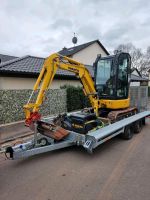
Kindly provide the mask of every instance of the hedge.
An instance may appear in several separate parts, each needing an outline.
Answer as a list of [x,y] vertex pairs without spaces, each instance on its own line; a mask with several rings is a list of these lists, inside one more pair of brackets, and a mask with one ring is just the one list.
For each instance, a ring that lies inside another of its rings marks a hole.
[[86,107],[90,107],[90,103],[87,97],[85,96],[81,87],[67,86],[69,85],[65,86],[67,85],[63,86],[62,88],[65,88],[67,92],[67,110],[68,112],[76,110],[82,109]]

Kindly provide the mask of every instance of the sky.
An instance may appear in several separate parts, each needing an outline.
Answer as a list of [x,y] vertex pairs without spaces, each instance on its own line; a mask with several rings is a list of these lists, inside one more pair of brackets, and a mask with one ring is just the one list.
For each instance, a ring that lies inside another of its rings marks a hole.
[[72,41],[73,34],[75,32],[78,39],[78,45],[84,43],[94,40],[99,39],[100,41],[108,51],[112,51],[120,44],[132,42],[135,46],[144,50],[150,45],[150,1],[146,0],[0,0],[0,7],[0,54],[5,54],[17,56],[32,55],[34,56],[45,57],[60,50],[64,47],[69,47],[73,46]]

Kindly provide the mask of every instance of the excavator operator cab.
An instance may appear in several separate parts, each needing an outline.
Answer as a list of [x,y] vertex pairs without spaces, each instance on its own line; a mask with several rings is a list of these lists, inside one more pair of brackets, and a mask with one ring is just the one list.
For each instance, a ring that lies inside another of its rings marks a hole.
[[127,99],[129,94],[129,78],[131,63],[131,58],[129,54],[127,53],[122,53],[124,52],[111,56],[103,57],[98,56],[94,64],[95,68],[95,87],[97,91],[99,99],[103,99],[116,100]]

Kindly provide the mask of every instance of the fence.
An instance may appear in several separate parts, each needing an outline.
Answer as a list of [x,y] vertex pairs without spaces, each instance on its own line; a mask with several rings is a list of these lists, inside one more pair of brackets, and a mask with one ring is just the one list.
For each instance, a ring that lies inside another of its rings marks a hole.
[[146,86],[134,86],[130,88],[130,96],[131,100],[130,104],[131,106],[135,106],[139,109],[138,110],[142,111],[147,110],[148,102],[148,87]]
[[[27,102],[32,90],[0,90],[0,124],[7,123],[24,119],[23,104],[24,106]],[[55,89],[53,90],[48,90],[46,96],[46,98],[42,106],[41,105],[40,113],[44,115],[44,116],[49,115],[56,114],[64,112],[66,112],[66,90],[64,89]]]

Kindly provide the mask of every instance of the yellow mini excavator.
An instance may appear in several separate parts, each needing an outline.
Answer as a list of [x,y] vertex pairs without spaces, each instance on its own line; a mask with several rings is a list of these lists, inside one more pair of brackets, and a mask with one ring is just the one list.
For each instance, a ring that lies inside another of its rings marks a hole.
[[[85,112],[83,111],[77,114],[73,114],[70,116],[65,115],[57,117],[54,121],[62,127],[68,130],[72,130],[81,133],[86,133],[94,128],[102,126],[104,118],[111,123],[135,114],[137,110],[136,108],[130,108],[129,87],[131,59],[129,53],[121,53],[111,56],[104,57],[98,56],[94,64],[95,73],[94,80],[92,79],[91,75],[86,67],[82,64],[70,58],[61,55],[56,53],[57,54],[53,54],[46,59],[42,69],[38,78],[34,86],[33,92],[28,102],[24,107],[26,118],[25,122],[28,127],[34,122],[40,120],[41,116],[38,111],[41,105],[44,100],[46,92],[52,82],[57,70],[60,69],[66,70],[74,73],[80,80],[83,86],[83,90],[85,94],[89,98],[92,108]],[[39,89],[39,92],[35,103],[30,103],[33,93]]]
[[[5,149],[5,153],[9,158],[16,159],[23,158],[46,152],[52,151],[75,145],[84,147],[88,152],[92,152],[95,148],[110,139],[118,135],[119,135],[124,139],[131,139],[134,133],[139,133],[142,127],[145,123],[145,118],[150,116],[150,111],[137,112],[136,107],[131,108],[130,105],[129,88],[131,59],[129,54],[125,53],[120,53],[112,56],[104,57],[98,56],[94,64],[95,71],[94,80],[92,78],[87,68],[82,64],[67,57],[58,54],[54,54],[48,57],[45,61],[39,76],[35,84],[34,89],[30,97],[28,102],[24,107],[26,119],[24,123],[33,130],[34,128],[34,137],[28,141],[14,146],[10,146]],[[44,100],[47,91],[58,69],[67,70],[74,73],[81,81],[85,95],[89,98],[91,104],[91,108],[81,111],[59,115],[53,118],[41,118],[39,110]],[[35,102],[32,102],[32,96],[37,91],[38,95]]]

